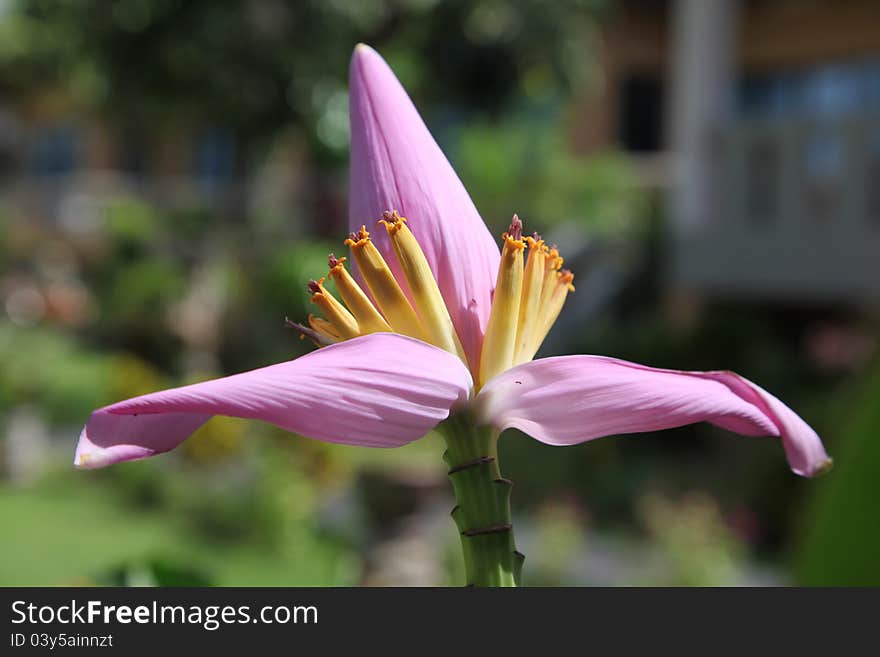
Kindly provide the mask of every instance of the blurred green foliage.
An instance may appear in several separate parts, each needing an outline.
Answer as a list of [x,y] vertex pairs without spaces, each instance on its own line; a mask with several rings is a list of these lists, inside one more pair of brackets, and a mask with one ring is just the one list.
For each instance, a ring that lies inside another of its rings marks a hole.
[[82,349],[69,337],[55,331],[16,328],[9,325],[0,325],[0,358],[4,364],[0,372],[0,411],[9,410],[18,405],[31,404],[38,406],[46,415],[46,419],[58,423],[77,423],[91,410],[105,404],[121,395],[127,396],[153,390],[163,385],[163,379],[156,370],[140,360],[124,355],[107,355]]
[[599,238],[611,236],[633,238],[643,235],[649,227],[649,196],[624,157],[614,153],[594,155],[589,158],[578,157],[565,148],[561,117],[514,115],[502,123],[470,123],[460,130],[454,155],[459,163],[458,169],[486,220],[500,231],[515,210],[524,220],[529,230],[543,230],[564,221],[571,222],[586,234]]
[[839,399],[836,407],[840,430],[835,457],[834,475],[819,483],[811,495],[813,503],[807,508],[803,531],[804,535],[796,555],[798,582],[805,585],[838,586],[880,586],[880,516],[877,512],[877,501],[880,497],[880,480],[877,476],[877,466],[880,461],[880,441],[877,436],[880,425],[880,363],[877,363],[866,379],[853,386],[852,394]]
[[572,93],[595,80],[587,53],[595,44],[595,17],[605,10],[605,0],[528,1],[513,3],[499,1],[367,0],[361,2],[260,0],[244,4],[203,0],[127,0],[68,2],[49,0],[12,0],[0,24],[0,80],[5,91],[21,95],[65,93],[82,110],[100,110],[123,131],[143,139],[189,127],[215,126],[232,130],[244,143],[261,143],[292,122],[300,126],[318,160],[343,159],[347,148],[346,76],[351,47],[360,40],[381,48],[410,91],[429,106],[441,105],[499,115],[526,90],[531,96]]
[[[57,473],[53,480],[35,488],[19,489],[0,486],[0,517],[17,527],[16,534],[1,546],[0,580],[5,585],[74,585],[119,583],[195,585],[202,581],[228,586],[349,585],[356,581],[357,565],[354,555],[332,537],[324,536],[308,518],[299,517],[283,536],[287,544],[268,544],[249,535],[248,523],[254,516],[251,509],[236,512],[236,531],[245,534],[236,540],[215,538],[216,527],[193,526],[191,514],[197,509],[184,509],[169,503],[144,507],[118,496],[124,489],[119,472],[106,481],[83,481],[83,474]],[[156,488],[171,485],[159,469],[151,470]],[[192,484],[186,496],[195,502],[204,492]],[[216,510],[222,510],[228,496],[213,504]],[[174,475],[180,478],[186,474],[175,470]]]

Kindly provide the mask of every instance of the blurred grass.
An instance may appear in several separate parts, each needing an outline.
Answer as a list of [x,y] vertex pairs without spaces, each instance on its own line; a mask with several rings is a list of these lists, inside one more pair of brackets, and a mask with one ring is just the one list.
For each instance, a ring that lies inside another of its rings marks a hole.
[[31,489],[0,488],[0,518],[9,531],[0,545],[0,580],[6,586],[36,586],[87,585],[105,579],[111,569],[124,565],[132,567],[158,559],[175,564],[196,565],[212,584],[220,586],[310,586],[351,585],[355,580],[358,565],[333,542],[303,533],[295,543],[295,550],[266,550],[264,546],[230,545],[202,539],[166,513],[144,510],[136,513],[100,488],[86,485],[60,485],[49,483]]

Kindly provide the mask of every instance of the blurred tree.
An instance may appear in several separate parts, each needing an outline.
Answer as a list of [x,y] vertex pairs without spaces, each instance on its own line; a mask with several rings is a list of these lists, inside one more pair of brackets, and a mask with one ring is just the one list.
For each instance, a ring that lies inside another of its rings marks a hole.
[[301,1],[261,0],[245,3],[204,0],[131,0],[64,2],[53,0],[17,0],[9,4],[0,23],[0,91],[36,95],[62,91],[82,110],[99,111],[128,135],[141,138],[177,127],[220,128],[234,132],[239,144],[238,160],[248,157],[249,144],[272,135],[292,121],[303,124],[315,157],[339,163],[347,151],[346,74],[351,48],[360,40],[382,49],[414,95],[431,103],[500,115],[520,91],[547,96],[581,89],[591,70],[589,52],[594,40],[594,21],[606,0],[562,0],[550,3],[538,0],[510,3],[494,0],[437,2],[433,0]]

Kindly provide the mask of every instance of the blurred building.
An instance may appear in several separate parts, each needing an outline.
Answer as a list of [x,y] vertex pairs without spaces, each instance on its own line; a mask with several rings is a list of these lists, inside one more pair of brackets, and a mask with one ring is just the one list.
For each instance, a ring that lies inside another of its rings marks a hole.
[[699,295],[872,304],[880,298],[880,5],[872,0],[635,0],[622,2],[604,29],[602,60],[605,82],[600,102],[591,104],[578,141],[584,150],[618,146],[631,154],[646,183],[665,190],[673,242],[669,269],[675,289]]
[[[673,290],[695,295],[862,303],[880,300],[880,77],[880,4],[875,0],[617,0],[605,26],[599,57],[604,84],[598,99],[590,97],[575,135],[581,151],[619,148],[630,154],[644,183],[665,192],[672,238],[668,267]],[[230,132],[207,127],[190,134],[171,134],[158,141],[132,130],[122,134],[97,118],[78,115],[58,95],[12,106],[0,97],[0,195],[32,216],[80,233],[92,230],[104,199],[130,194],[161,206],[201,206],[221,215],[240,216],[251,191],[240,169],[244,149]],[[277,175],[280,188],[292,188],[292,176]],[[293,214],[283,198],[278,215]]]
[[193,134],[171,135],[163,141],[146,141],[143,135],[120,134],[96,116],[82,116],[62,102],[47,108],[25,104],[5,113],[0,120],[0,193],[33,218],[52,224],[57,223],[74,232],[88,231],[104,200],[123,195],[137,196],[162,207],[194,205],[207,208],[222,215],[234,209],[243,191],[238,184],[236,173],[236,145],[232,136],[224,131],[206,129]]

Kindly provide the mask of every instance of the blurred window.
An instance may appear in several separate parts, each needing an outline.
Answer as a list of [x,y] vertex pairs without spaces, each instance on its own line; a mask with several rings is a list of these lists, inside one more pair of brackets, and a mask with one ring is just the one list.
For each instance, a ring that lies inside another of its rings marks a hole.
[[807,217],[814,221],[832,221],[843,205],[843,180],[846,150],[842,137],[836,133],[820,133],[810,134],[804,142],[800,160],[801,168],[800,173],[804,199],[804,211]]
[[65,124],[44,126],[38,128],[31,143],[29,160],[31,170],[37,175],[58,175],[72,172],[77,166],[79,159],[79,136],[74,126]]
[[740,103],[743,112],[749,116],[764,118],[802,116],[807,118],[836,117],[856,114],[880,112],[880,57],[827,64],[810,68],[777,72],[755,76],[747,76],[741,88]]
[[[864,191],[866,219],[873,222],[880,212],[880,190],[871,182],[880,179],[880,143],[855,144],[849,135],[867,125],[869,131],[880,129],[880,57],[824,63],[808,68],[745,77],[740,90],[740,108],[744,117],[773,125],[781,139],[784,132],[778,126],[795,127],[796,194],[804,216],[812,222],[830,222],[840,215],[845,199],[847,176],[857,170],[858,178],[869,182]],[[749,205],[756,215],[764,214],[756,210],[773,210],[761,206],[769,188],[782,181],[769,182],[766,169],[773,166],[774,158],[765,153],[760,156],[750,157],[750,192]],[[864,159],[857,153],[862,147],[866,147]]]
[[757,135],[748,146],[746,153],[746,173],[747,179],[745,204],[747,217],[750,222],[758,224],[770,224],[780,211],[778,190],[781,184],[782,155],[779,142],[773,135]]
[[138,176],[147,173],[148,167],[147,149],[145,144],[139,135],[126,134],[122,144],[120,162],[121,168],[126,172]]
[[[877,227],[880,227],[880,185],[876,181],[880,181],[880,126],[873,133],[868,144],[865,178],[868,182],[867,190],[866,209],[868,221]],[[871,181],[875,181],[873,185]]]
[[626,77],[623,82],[621,91],[620,114],[618,118],[618,141],[625,150],[636,152],[653,152],[661,149],[663,142],[662,127],[664,123],[663,115],[664,103],[664,90],[662,80],[657,76],[639,74]]
[[196,143],[196,174],[201,185],[209,192],[213,191],[218,187],[230,183],[234,177],[236,149],[233,135],[227,131],[216,129],[204,131]]

